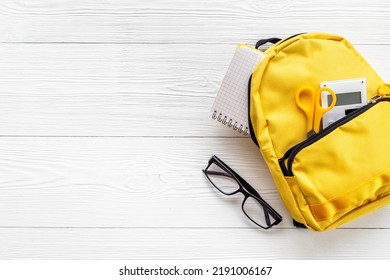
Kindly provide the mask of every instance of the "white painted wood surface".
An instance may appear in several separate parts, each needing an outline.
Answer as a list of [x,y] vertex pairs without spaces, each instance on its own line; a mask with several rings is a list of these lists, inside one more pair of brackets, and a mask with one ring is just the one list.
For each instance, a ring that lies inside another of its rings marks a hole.
[[[326,31],[346,36],[386,80],[390,78],[390,31],[390,1],[328,1],[320,3],[309,1],[234,0],[190,1],[168,0],[156,1],[49,1],[3,0],[0,6],[0,258],[94,258],[190,259],[213,258],[314,258],[389,258],[390,207],[383,209],[330,232],[318,233],[293,228],[289,216],[278,195],[269,173],[257,149],[251,141],[211,120],[209,110],[237,42],[255,43],[256,39],[272,36],[283,37],[306,31]],[[241,211],[239,197],[225,198],[211,188],[201,172],[211,154],[217,154],[252,184],[284,217],[282,225],[270,231],[262,231],[252,226]]]

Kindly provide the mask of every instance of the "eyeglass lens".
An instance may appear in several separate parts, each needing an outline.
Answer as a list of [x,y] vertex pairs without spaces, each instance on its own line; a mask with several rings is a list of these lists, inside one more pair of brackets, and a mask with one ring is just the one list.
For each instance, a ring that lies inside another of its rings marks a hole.
[[[267,209],[268,205],[264,202],[258,193],[250,186],[243,187],[233,175],[229,168],[219,161],[212,161],[206,169],[205,174],[209,180],[218,190],[226,195],[231,195],[239,192],[243,193],[245,197],[242,206],[242,210],[251,221],[264,228],[268,228],[281,220],[276,220],[277,213],[273,214],[271,209]],[[250,187],[250,190],[246,189]]]
[[274,223],[275,219],[271,216],[266,207],[263,207],[259,200],[258,200],[253,197],[249,196],[244,200],[243,204],[242,209],[249,219],[250,219],[255,223],[263,227],[267,227]]
[[222,168],[218,163],[214,162],[213,162],[205,172],[207,176],[211,182],[217,189],[223,193],[228,195],[232,194],[236,192],[240,189],[240,186],[236,180],[231,173]]

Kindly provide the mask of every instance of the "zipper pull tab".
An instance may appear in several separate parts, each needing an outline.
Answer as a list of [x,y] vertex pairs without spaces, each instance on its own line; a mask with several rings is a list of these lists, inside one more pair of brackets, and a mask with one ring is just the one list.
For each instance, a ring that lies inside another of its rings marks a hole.
[[371,98],[368,102],[369,103],[375,103],[379,100],[383,98],[383,96],[379,94],[377,94],[372,97]]
[[369,102],[370,103],[374,103],[381,99],[386,97],[390,97],[390,84],[382,84],[378,89],[377,94],[370,99]]

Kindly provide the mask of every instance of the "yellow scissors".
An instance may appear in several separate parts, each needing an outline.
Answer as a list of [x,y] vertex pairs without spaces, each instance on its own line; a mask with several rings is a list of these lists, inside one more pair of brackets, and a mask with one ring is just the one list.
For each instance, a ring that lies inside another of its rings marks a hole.
[[[321,120],[324,114],[329,111],[335,106],[336,102],[336,95],[332,89],[326,87],[316,90],[312,87],[307,85],[300,87],[297,91],[296,96],[296,103],[302,110],[305,113],[307,121],[307,132],[308,138],[314,134],[319,132],[321,124]],[[332,97],[332,103],[327,107],[322,107],[321,102],[321,93],[324,91],[329,92]]]

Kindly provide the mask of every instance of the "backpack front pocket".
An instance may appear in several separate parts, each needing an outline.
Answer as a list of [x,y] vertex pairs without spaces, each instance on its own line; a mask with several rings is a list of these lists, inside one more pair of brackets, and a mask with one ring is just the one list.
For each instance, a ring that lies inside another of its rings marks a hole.
[[331,223],[353,211],[390,194],[390,122],[388,118],[390,110],[390,99],[384,98],[365,106],[335,123],[316,135],[290,149],[280,161],[280,165],[285,175],[294,181],[316,221],[327,220]]

